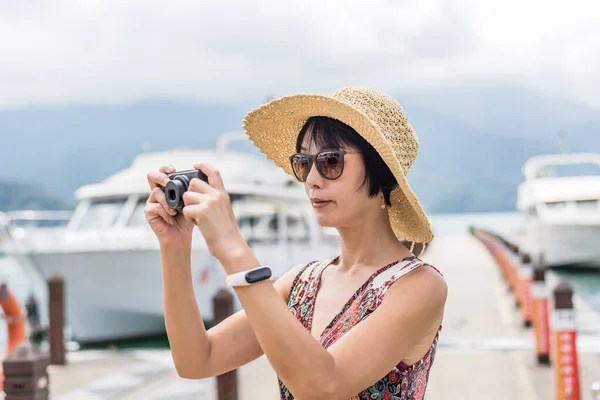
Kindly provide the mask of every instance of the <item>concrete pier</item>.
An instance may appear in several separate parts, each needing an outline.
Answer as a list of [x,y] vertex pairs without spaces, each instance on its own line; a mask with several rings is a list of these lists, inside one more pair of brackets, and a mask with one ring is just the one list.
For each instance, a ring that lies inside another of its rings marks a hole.
[[[461,400],[478,399],[500,400],[504,399],[543,400],[554,399],[554,383],[552,366],[538,366],[535,354],[535,343],[532,329],[522,327],[519,312],[515,309],[513,299],[492,257],[476,239],[466,236],[441,238],[432,245],[424,260],[440,267],[448,282],[449,294],[443,332],[440,339],[440,347],[435,366],[432,370],[427,398],[432,399],[454,398],[448,393],[457,393]],[[581,390],[584,399],[588,397],[591,384],[600,379],[600,314],[592,309],[580,298],[576,296],[575,301],[578,324],[581,328],[578,338]],[[550,275],[549,284],[556,285],[556,279]]]
[[[439,268],[446,278],[449,286],[449,296],[438,353],[431,374],[426,399],[497,400],[506,399],[545,400],[554,399],[553,366],[540,366],[536,364],[533,330],[521,326],[519,313],[494,261],[485,248],[472,236],[438,237],[422,259]],[[165,350],[129,350],[125,351],[87,351],[67,353],[67,366],[50,366],[52,399],[98,400],[103,399],[185,399],[216,400],[215,379],[192,381],[179,378],[175,373],[169,352]],[[574,300],[580,331],[578,336],[579,364],[582,399],[590,398],[590,387],[594,381],[600,380],[600,315],[576,296]],[[240,400],[260,399],[278,400],[276,376],[264,356],[238,370]]]

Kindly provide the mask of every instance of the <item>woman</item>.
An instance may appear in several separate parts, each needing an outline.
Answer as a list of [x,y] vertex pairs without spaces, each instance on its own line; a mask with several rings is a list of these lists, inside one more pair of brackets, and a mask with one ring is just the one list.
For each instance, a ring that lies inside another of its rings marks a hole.
[[[405,178],[418,152],[418,141],[399,104],[389,96],[374,90],[350,87],[339,90],[331,96],[295,95],[273,101],[250,112],[244,120],[244,127],[251,140],[268,158],[303,183],[319,225],[337,228],[341,242],[341,254],[333,259],[312,261],[292,268],[272,284],[268,267],[261,266],[239,231],[219,172],[210,165],[195,165],[208,176],[208,183],[195,179],[184,196],[185,206],[181,215],[168,208],[161,188],[168,180],[166,174],[176,170],[167,166],[147,175],[152,191],[145,210],[147,218],[160,243],[163,269],[166,326],[175,365],[180,376],[188,378],[211,377],[239,367],[265,354],[279,378],[281,399],[423,399],[442,321],[447,289],[444,279],[434,268],[423,262],[398,240],[404,239],[425,244],[433,238],[428,220]],[[196,304],[190,273],[191,234],[195,225],[199,227],[211,252],[221,263],[243,309],[207,332]]]

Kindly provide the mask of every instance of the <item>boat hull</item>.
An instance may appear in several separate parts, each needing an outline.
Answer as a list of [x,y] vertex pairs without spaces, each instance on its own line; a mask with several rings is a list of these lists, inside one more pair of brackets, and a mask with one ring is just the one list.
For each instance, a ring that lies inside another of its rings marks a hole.
[[[14,254],[24,272],[32,282],[38,295],[41,323],[47,326],[48,296],[47,282],[53,275],[63,276],[65,284],[66,334],[68,339],[84,344],[153,336],[165,334],[161,260],[159,249],[137,249],[125,250],[82,251],[72,252],[42,252]],[[339,245],[334,240],[331,244],[312,247],[310,243],[290,243],[285,246],[254,244],[253,251],[262,264],[272,266],[273,279],[277,279],[293,266],[316,259],[336,256],[339,252]],[[205,247],[192,249],[191,272],[196,300],[204,320],[209,324],[213,319],[213,297],[224,286],[225,274],[221,266]],[[241,310],[241,305],[234,293],[234,311]]]
[[595,224],[549,223],[538,220],[526,221],[521,233],[519,241],[521,249],[531,254],[534,260],[538,260],[543,254],[543,263],[549,267],[567,267],[600,269],[600,225]]
[[[132,250],[85,252],[36,253],[22,254],[16,256],[25,273],[31,278],[46,281],[53,276],[58,275],[64,277],[66,333],[69,339],[82,343],[97,342],[165,334],[162,283],[162,275],[159,250],[150,249],[146,250],[136,249]],[[212,299],[220,287],[223,279],[222,273],[214,259],[206,249],[201,249],[192,252],[192,279],[197,302],[206,320],[212,319]],[[39,295],[41,317],[47,315],[47,288],[36,284],[36,291]],[[47,318],[42,318],[42,323],[47,323]]]

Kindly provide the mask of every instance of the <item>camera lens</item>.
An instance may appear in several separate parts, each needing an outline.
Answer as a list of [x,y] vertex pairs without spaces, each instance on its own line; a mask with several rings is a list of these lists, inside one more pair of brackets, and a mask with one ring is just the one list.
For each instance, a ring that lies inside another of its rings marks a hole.
[[169,207],[174,210],[183,207],[183,201],[182,196],[185,191],[187,191],[189,182],[185,176],[180,176],[182,177],[177,177],[167,183],[165,187],[165,193],[166,201]]

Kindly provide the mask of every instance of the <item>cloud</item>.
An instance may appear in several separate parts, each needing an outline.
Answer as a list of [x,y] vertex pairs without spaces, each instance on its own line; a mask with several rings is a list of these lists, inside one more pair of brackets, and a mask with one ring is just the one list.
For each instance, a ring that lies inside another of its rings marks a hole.
[[18,2],[0,0],[0,108],[89,103],[115,104],[153,97],[218,101],[254,101],[268,94],[278,96],[297,91],[327,93],[347,84],[368,85],[395,92],[424,90],[439,87],[503,82],[522,85],[553,95],[561,95],[590,106],[600,107],[600,26],[595,20],[600,13],[600,4],[591,0],[573,0],[569,5],[559,0],[506,0],[502,2],[484,2],[477,0],[418,0],[326,1],[226,0],[218,2],[184,0],[164,1],[101,0],[70,1],[62,0]]

